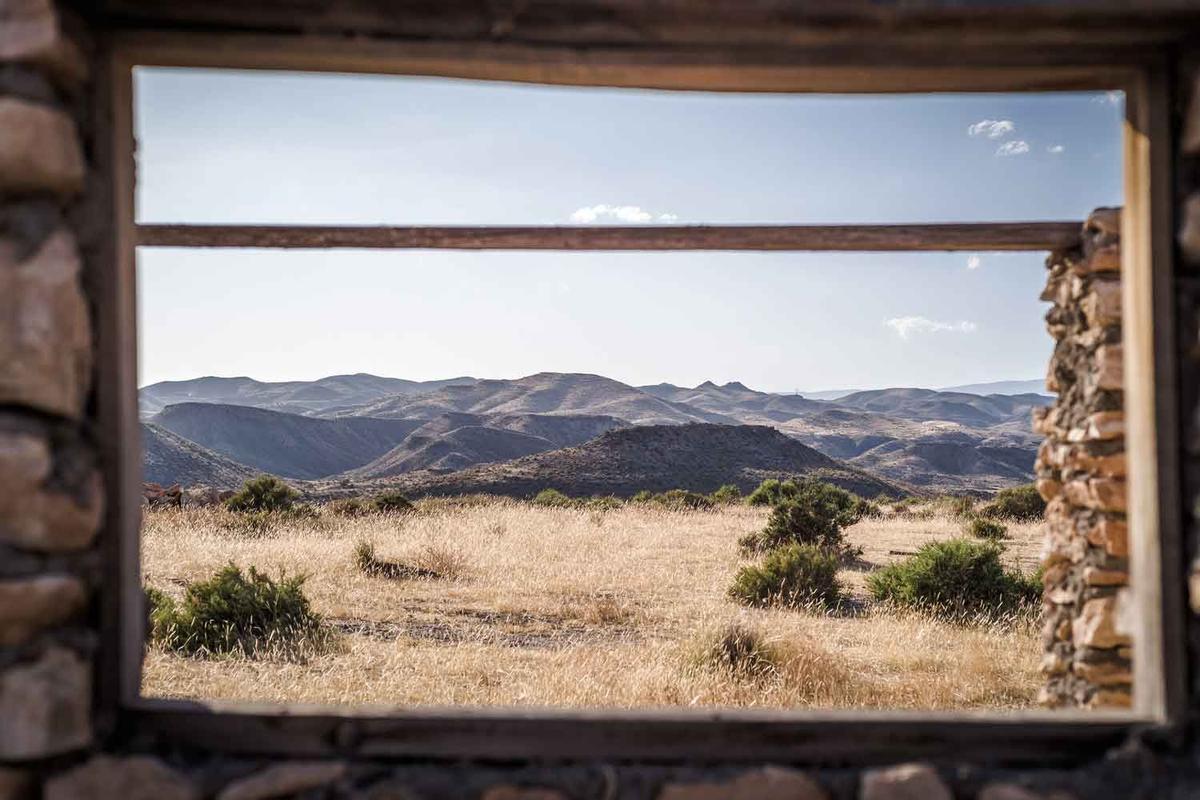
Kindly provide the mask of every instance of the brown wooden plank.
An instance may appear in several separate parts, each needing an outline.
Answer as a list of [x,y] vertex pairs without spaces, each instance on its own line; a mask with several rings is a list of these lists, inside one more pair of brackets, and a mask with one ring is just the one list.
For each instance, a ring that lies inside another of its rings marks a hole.
[[673,709],[657,711],[622,711],[410,708],[342,709],[296,706],[271,707],[227,703],[210,706],[177,701],[142,700],[129,712],[142,746],[153,749],[192,749],[241,755],[286,754],[295,757],[424,758],[447,759],[554,759],[690,761],[729,763],[761,761],[810,764],[867,765],[909,760],[956,761],[980,760],[993,765],[1031,764],[1067,766],[1091,761],[1148,726],[1130,713],[1030,712],[1006,715],[951,712],[774,711]]
[[238,248],[541,250],[658,251],[693,250],[763,251],[1040,251],[1072,246],[1078,242],[1081,222],[1015,222],[1011,223],[881,225],[590,226],[426,226],[410,227],[370,226],[150,225],[138,225],[138,245],[147,247]]

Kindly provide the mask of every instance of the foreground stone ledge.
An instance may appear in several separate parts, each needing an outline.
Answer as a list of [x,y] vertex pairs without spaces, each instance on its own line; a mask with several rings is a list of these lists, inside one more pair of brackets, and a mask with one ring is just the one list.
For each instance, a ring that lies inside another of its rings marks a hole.
[[217,794],[217,800],[263,800],[287,796],[330,785],[345,776],[348,767],[342,762],[294,762],[275,765],[229,784]]
[[881,769],[869,770],[863,774],[859,794],[859,800],[954,800],[952,793],[935,769],[925,764],[908,764]]
[[0,97],[0,195],[47,192],[66,197],[79,193],[83,189],[85,168],[81,147],[74,121],[66,113],[41,105],[10,97]]
[[79,767],[56,776],[46,784],[44,800],[200,800],[201,792],[184,777],[156,759],[148,757],[117,758],[99,755]]
[[0,241],[0,404],[25,406],[74,419],[82,415],[90,383],[92,352],[89,318],[86,302],[79,283],[81,261],[74,237],[65,229],[59,229],[45,240],[32,256],[21,260],[21,244],[11,240]]
[[53,455],[47,438],[30,433],[7,433],[0,429],[0,542],[28,549],[50,552],[63,552],[82,549],[91,543],[99,527],[102,508],[100,479],[94,468],[89,468],[73,492],[59,491],[48,486],[54,470]]
[[725,781],[671,783],[664,786],[658,795],[658,800],[741,800],[745,798],[757,798],[761,800],[826,800],[829,796],[816,782],[803,773],[795,770],[777,767],[766,767],[747,772]]
[[40,759],[73,751],[87,746],[91,740],[91,665],[74,653],[61,647],[51,646],[36,661],[11,667],[0,673],[0,755],[0,761],[22,761]]
[[27,579],[0,580],[0,646],[13,646],[27,642],[40,631],[62,623],[76,615],[84,605],[85,591],[83,583],[77,577],[66,575],[45,575]]

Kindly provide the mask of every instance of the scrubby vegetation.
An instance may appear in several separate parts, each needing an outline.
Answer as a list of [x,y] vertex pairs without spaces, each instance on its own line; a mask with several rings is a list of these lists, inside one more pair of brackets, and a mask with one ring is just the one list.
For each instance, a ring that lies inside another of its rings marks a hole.
[[726,505],[738,503],[742,500],[742,492],[735,484],[724,484],[713,492],[709,496],[713,503],[720,505]]
[[397,492],[385,492],[375,496],[371,502],[373,509],[381,513],[400,514],[415,512],[415,507],[406,496]]
[[974,517],[964,524],[964,532],[973,537],[993,541],[998,541],[1005,538],[1007,530],[1005,525],[997,521],[980,517]]
[[783,665],[785,657],[778,642],[772,641],[758,629],[733,621],[700,638],[690,658],[695,667],[724,673],[737,677],[758,678],[778,672]]
[[403,579],[436,579],[443,576],[435,570],[418,565],[413,565],[401,562],[384,560],[377,557],[374,544],[367,540],[360,540],[355,545],[353,555],[354,564],[357,569],[366,575],[396,580]]
[[875,600],[952,618],[991,617],[1020,611],[1035,604],[1041,595],[1040,581],[1004,567],[1000,558],[1002,550],[995,543],[954,539],[945,541],[928,543],[906,560],[886,566],[868,576],[867,583],[870,593]]
[[261,475],[245,482],[241,489],[224,503],[227,509],[238,512],[276,512],[291,510],[300,496],[297,492],[274,476],[268,475]]
[[240,655],[254,658],[266,655],[292,657],[319,650],[326,638],[320,616],[313,611],[303,591],[305,576],[282,577],[277,581],[251,567],[245,572],[230,563],[207,579],[189,584],[181,601],[176,601],[161,591],[147,590],[150,613],[151,642],[169,651],[190,656]]
[[980,515],[992,519],[1006,519],[1024,522],[1040,520],[1044,517],[1046,504],[1033,483],[1001,490],[997,493],[993,499],[979,509]]
[[577,505],[576,501],[560,491],[552,488],[548,488],[540,491],[531,501],[534,506],[547,507],[568,508]]
[[792,544],[770,551],[759,565],[746,565],[739,570],[728,593],[731,598],[750,606],[775,606],[798,607],[818,605],[828,608],[836,607],[842,599],[842,588],[837,576],[839,561],[836,555],[813,545]]
[[811,482],[800,484],[785,482],[777,493],[783,499],[774,505],[767,523],[763,529],[744,536],[738,541],[743,553],[763,552],[791,544],[811,545],[834,554],[840,559],[853,558],[858,552],[846,544],[843,529],[858,521],[867,510],[867,504],[854,495],[830,484]]
[[786,499],[793,497],[797,491],[797,485],[791,481],[783,481],[776,479],[766,479],[761,482],[746,499],[747,504],[751,506],[773,506]]

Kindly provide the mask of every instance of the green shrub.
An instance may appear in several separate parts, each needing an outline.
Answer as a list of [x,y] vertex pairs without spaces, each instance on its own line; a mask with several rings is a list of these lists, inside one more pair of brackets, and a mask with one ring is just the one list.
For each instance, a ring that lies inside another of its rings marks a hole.
[[1046,504],[1033,483],[1000,490],[990,502],[981,507],[979,514],[985,517],[995,519],[1008,519],[1019,522],[1040,521],[1044,515]]
[[709,670],[727,673],[737,677],[758,678],[778,672],[784,661],[784,654],[777,644],[770,641],[758,630],[733,621],[701,637],[695,646],[691,660],[694,666]]
[[783,500],[794,497],[797,491],[797,485],[791,481],[784,482],[777,479],[765,479],[751,493],[746,500],[747,504],[753,506],[771,506],[776,505]]
[[843,542],[841,527],[836,518],[818,505],[798,500],[788,500],[776,505],[772,510],[765,527],[761,530],[743,536],[739,541],[743,553],[761,552],[792,544],[810,545],[833,551],[839,550]]
[[560,491],[552,488],[548,488],[540,491],[532,500],[532,504],[536,506],[556,508],[566,508],[573,507],[577,505],[576,501]]
[[281,577],[277,582],[251,566],[246,574],[230,563],[206,580],[190,583],[178,603],[160,592],[148,591],[152,640],[169,650],[183,655],[206,656],[233,654],[255,657],[265,654],[294,655],[320,646],[326,638],[322,620],[312,609],[302,590],[304,576]]
[[405,514],[415,512],[415,507],[406,496],[398,492],[385,492],[375,496],[371,504],[375,510],[382,513]]
[[274,476],[268,475],[261,475],[246,481],[241,489],[224,503],[227,509],[237,512],[273,512],[289,510],[293,507],[299,496],[297,492]]
[[818,604],[830,608],[838,605],[842,595],[841,586],[837,579],[839,560],[834,554],[810,545],[792,544],[772,551],[765,557],[761,565],[749,565],[742,567],[736,575],[728,593],[731,598],[747,605],[762,607],[774,605],[797,607]]
[[584,501],[584,506],[588,509],[594,511],[608,511],[617,509],[623,507],[624,503],[618,498],[614,496],[594,496]]
[[976,517],[964,524],[964,529],[967,534],[976,538],[994,541],[999,541],[1006,537],[1006,526],[996,521],[980,517]]
[[720,505],[734,504],[738,502],[742,499],[742,494],[740,489],[734,484],[725,484],[710,494],[710,498],[713,503]]
[[655,494],[648,490],[640,490],[631,497],[630,501],[634,503],[646,503],[652,501]]
[[1000,560],[1001,548],[994,543],[953,539],[923,545],[916,554],[903,561],[889,565],[868,576],[868,589],[876,600],[904,607],[922,610],[953,618],[969,616],[998,616],[1026,608],[1037,602],[1041,594],[1041,584],[1019,572],[1006,570]]

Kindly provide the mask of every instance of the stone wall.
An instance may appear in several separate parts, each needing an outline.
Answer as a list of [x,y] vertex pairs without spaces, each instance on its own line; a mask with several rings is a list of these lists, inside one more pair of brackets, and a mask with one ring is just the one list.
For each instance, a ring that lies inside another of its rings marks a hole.
[[1046,706],[1131,707],[1132,672],[1130,639],[1117,629],[1117,607],[1128,576],[1121,327],[1120,212],[1113,208],[1094,211],[1085,224],[1080,247],[1051,254],[1047,260],[1048,280],[1041,299],[1054,303],[1046,315],[1047,329],[1056,342],[1047,377],[1047,388],[1058,395],[1054,404],[1035,413],[1035,429],[1046,437],[1036,461],[1037,488],[1047,502],[1047,537],[1043,554],[1045,654],[1041,669],[1048,679],[1039,699]]
[[99,577],[95,542],[102,511],[101,481],[90,439],[94,369],[91,315],[83,284],[86,244],[77,227],[89,181],[88,154],[77,123],[87,115],[87,66],[84,48],[64,35],[63,23],[48,0],[0,0],[0,799],[16,797],[48,760],[80,752],[93,744],[93,654],[96,648],[95,597]]
[[[92,439],[100,433],[95,409],[94,288],[106,224],[97,197],[94,112],[86,98],[89,78],[100,73],[84,22],[61,18],[49,0],[0,0],[0,800],[164,800],[297,798],[551,800],[783,798],[977,800],[1067,800],[1071,798],[1181,798],[1200,796],[1200,761],[1191,726],[1169,741],[1141,738],[1070,770],[1003,767],[1000,757],[971,762],[948,751],[936,766],[906,764],[863,771],[834,763],[787,766],[523,761],[494,763],[353,757],[316,761],[240,758],[163,746],[136,730],[111,730],[96,724],[97,694],[96,650],[101,636],[99,596],[113,588],[101,567],[101,481]],[[1120,461],[1120,367],[1115,214],[1093,215],[1081,250],[1050,259],[1053,308],[1048,324],[1058,340],[1050,383],[1063,394],[1059,405],[1040,422],[1052,437],[1038,460],[1041,487],[1053,506],[1047,577],[1054,621],[1049,632],[1047,702],[1093,705],[1128,702],[1128,650],[1112,626],[1112,604],[1126,572]],[[1200,493],[1200,425],[1192,413],[1200,399],[1200,269],[1179,275],[1181,402],[1190,420],[1183,481],[1189,499]],[[1199,134],[1181,153],[1177,174],[1180,197],[1200,197]],[[1200,199],[1188,203],[1180,245],[1200,266]],[[1183,63],[1174,109],[1185,110],[1196,71]],[[1193,664],[1200,662],[1200,624],[1189,622]],[[1187,542],[1189,558],[1200,552],[1195,523]],[[351,32],[365,17],[350,17],[337,32]],[[1196,568],[1193,599],[1200,612],[1200,570]],[[1200,713],[1200,686],[1196,683],[1191,709]],[[1200,132],[1200,109],[1190,113]]]

